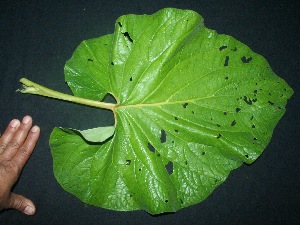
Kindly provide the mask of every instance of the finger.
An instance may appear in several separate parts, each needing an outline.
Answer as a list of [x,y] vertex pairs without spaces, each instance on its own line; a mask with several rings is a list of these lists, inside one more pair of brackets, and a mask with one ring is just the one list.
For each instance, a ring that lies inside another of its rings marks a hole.
[[23,145],[24,140],[25,140],[32,125],[32,120],[30,116],[25,116],[22,121],[14,135],[11,139],[9,143],[7,144],[6,148],[2,154],[5,158],[10,159],[15,155],[19,148],[19,147]]
[[2,154],[13,137],[18,129],[18,128],[20,125],[20,121],[16,119],[13,119],[9,124],[0,139],[0,155]]
[[17,152],[12,159],[13,162],[21,168],[23,168],[28,159],[32,153],[39,137],[40,132],[40,128],[38,126],[34,126],[30,131],[23,145],[19,148]]
[[15,209],[28,215],[32,215],[35,213],[36,209],[34,203],[30,200],[26,198],[23,196],[12,193],[8,202],[8,205],[4,208],[8,208]]

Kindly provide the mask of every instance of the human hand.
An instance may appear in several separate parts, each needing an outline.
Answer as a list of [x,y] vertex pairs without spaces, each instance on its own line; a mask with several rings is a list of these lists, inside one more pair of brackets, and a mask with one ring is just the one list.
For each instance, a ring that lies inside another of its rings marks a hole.
[[13,208],[18,210],[28,215],[33,215],[35,212],[35,207],[34,203],[30,200],[20,195],[11,192],[12,187],[18,179],[19,176],[25,164],[33,151],[40,133],[40,129],[37,125],[32,127],[32,118],[29,116],[25,116],[21,123],[19,120],[15,119],[11,121],[2,136],[0,135],[0,210],[5,209]]

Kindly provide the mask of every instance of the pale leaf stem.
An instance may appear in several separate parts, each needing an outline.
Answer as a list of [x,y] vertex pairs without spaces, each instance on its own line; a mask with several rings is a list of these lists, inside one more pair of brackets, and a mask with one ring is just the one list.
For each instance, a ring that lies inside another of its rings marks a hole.
[[22,93],[39,95],[48,97],[67,101],[81,104],[95,107],[114,111],[116,104],[102,102],[78,97],[70,95],[55,91],[35,83],[25,78],[20,79],[20,81],[23,85],[23,88],[19,90]]

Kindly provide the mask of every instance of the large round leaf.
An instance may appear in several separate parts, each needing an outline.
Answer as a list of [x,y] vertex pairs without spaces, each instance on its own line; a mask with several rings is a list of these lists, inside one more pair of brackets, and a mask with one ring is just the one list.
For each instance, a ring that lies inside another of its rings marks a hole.
[[50,141],[54,162],[54,172],[58,181],[65,190],[73,194],[86,203],[114,210],[133,210],[142,209],[152,214],[175,211],[203,200],[220,184],[226,179],[230,171],[238,167],[244,162],[249,164],[256,160],[269,142],[275,126],[284,113],[286,102],[293,92],[286,82],[274,74],[266,60],[232,37],[218,34],[204,26],[202,17],[193,11],[173,9],[164,9],[152,15],[124,15],[117,20],[114,34],[86,41],[79,46],[72,57],[66,64],[65,70],[66,80],[75,96],[101,101],[105,95],[112,94],[118,102],[113,109],[115,116],[115,129],[110,138],[103,142],[89,142],[81,135],[68,129],[54,128]]

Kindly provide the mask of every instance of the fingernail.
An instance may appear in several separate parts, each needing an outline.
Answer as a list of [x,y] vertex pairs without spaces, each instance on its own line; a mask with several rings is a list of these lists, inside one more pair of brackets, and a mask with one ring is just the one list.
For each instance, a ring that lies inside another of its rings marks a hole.
[[31,118],[32,117],[26,116],[25,116],[22,121],[22,123],[27,124],[30,122]]
[[26,206],[26,207],[23,212],[28,215],[33,215],[35,213],[35,209],[31,206]]
[[20,121],[16,119],[14,119],[10,122],[10,126],[14,128],[18,127],[20,125]]
[[39,128],[38,126],[34,126],[33,128],[32,126],[31,132],[35,133],[36,132],[40,129]]

